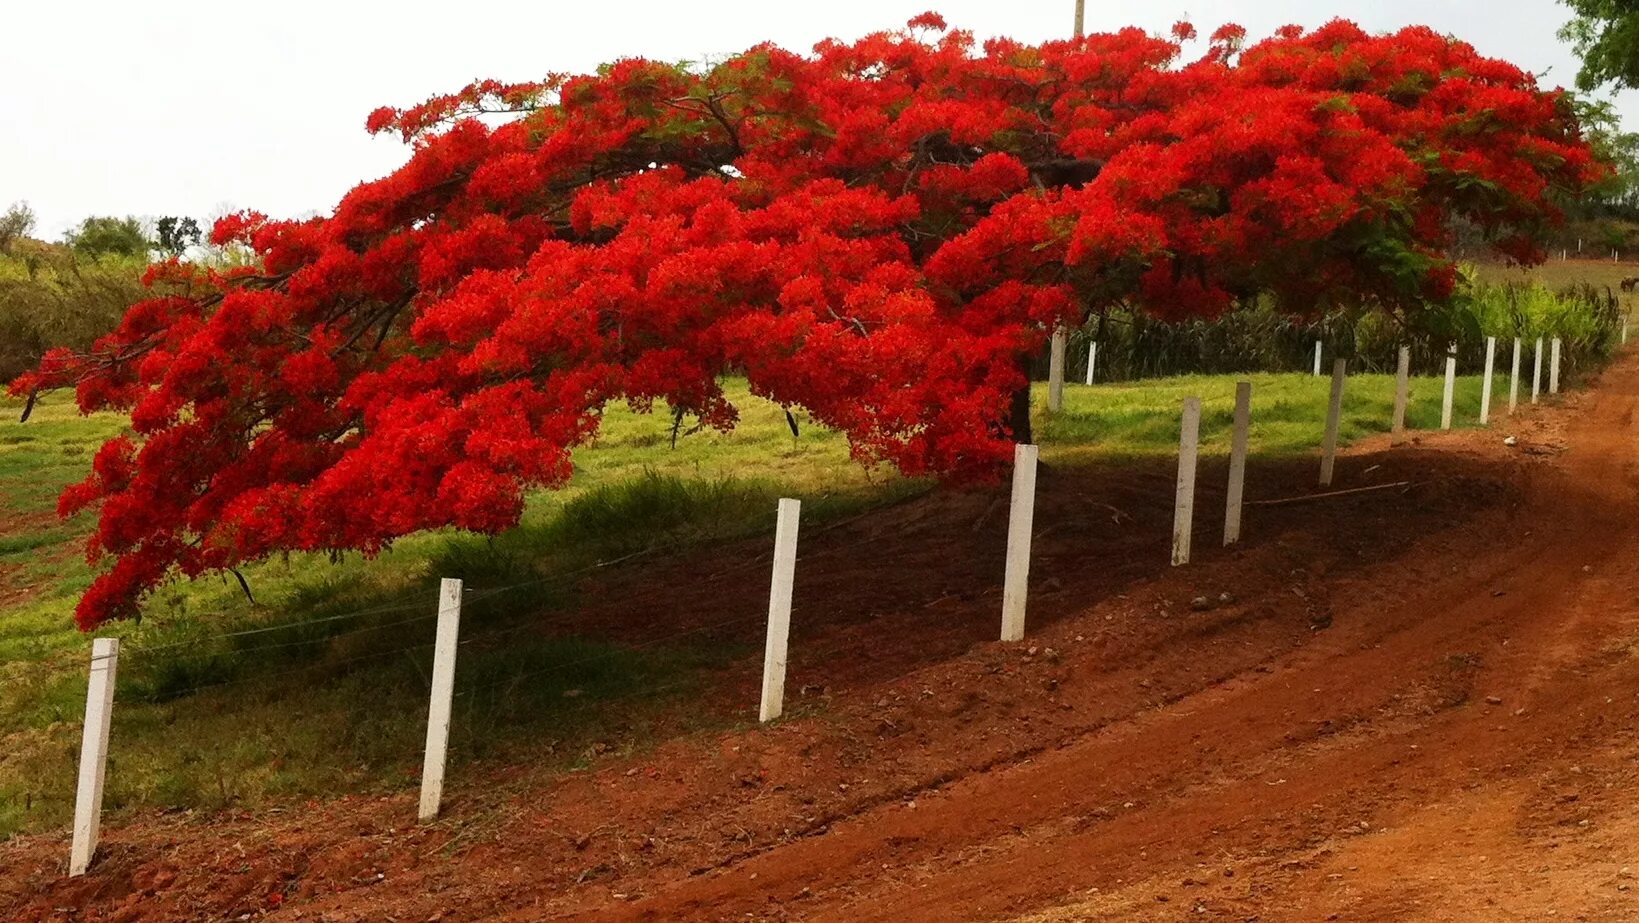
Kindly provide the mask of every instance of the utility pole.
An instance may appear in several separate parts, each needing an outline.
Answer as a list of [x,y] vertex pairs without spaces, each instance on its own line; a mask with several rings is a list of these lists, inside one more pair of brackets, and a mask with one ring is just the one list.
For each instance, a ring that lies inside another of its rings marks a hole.
[[[1050,349],[1048,402],[1048,411],[1052,413],[1062,412],[1063,407],[1064,371],[1068,332],[1062,325],[1055,328],[1051,336]],[[1084,33],[1085,0],[1076,0],[1074,20],[1074,37],[1080,39]]]

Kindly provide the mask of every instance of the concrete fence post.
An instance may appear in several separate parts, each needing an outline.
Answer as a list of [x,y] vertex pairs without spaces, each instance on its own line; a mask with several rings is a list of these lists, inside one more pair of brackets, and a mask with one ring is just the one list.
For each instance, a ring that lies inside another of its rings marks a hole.
[[765,723],[778,718],[783,712],[783,697],[787,668],[790,624],[801,505],[799,500],[782,498],[779,502],[769,601],[764,670],[758,721]]
[[1556,337],[1551,340],[1550,355],[1550,365],[1549,394],[1558,394],[1560,389],[1561,338]]
[[1446,359],[1442,407],[1441,430],[1450,430],[1452,426],[1456,367],[1456,343],[1450,346]]
[[1094,383],[1096,367],[1098,345],[1097,341],[1092,341],[1089,346],[1087,370],[1085,380],[1085,384],[1090,386]]
[[1324,488],[1332,483],[1337,445],[1339,435],[1346,369],[1346,360],[1339,358],[1334,361],[1327,417],[1323,442],[1319,484]]
[[1512,360],[1510,377],[1509,410],[1510,416],[1515,412],[1517,405],[1521,364],[1521,340],[1516,336],[1513,340]]
[[1060,412],[1063,407],[1067,334],[1063,327],[1058,327],[1053,333],[1050,344],[1048,410],[1055,413]]
[[1541,390],[1543,363],[1544,341],[1542,337],[1538,337],[1535,344],[1531,400],[1532,405],[1538,403]]
[[1321,374],[1322,352],[1322,342],[1318,339],[1315,344],[1313,363],[1313,376],[1318,378]]
[[1188,563],[1190,559],[1193,518],[1193,508],[1198,452],[1201,403],[1198,397],[1184,398],[1182,407],[1171,562],[1175,566]]
[[462,579],[444,578],[441,582],[435,636],[435,645],[418,817],[423,822],[435,819],[439,813],[447,759],[456,659],[459,640],[459,625],[464,585]]
[[1489,420],[1492,386],[1492,380],[1494,372],[1495,352],[1496,342],[1495,337],[1490,336],[1486,337],[1486,350],[1479,419],[1480,425],[1487,425]]
[[1237,382],[1230,456],[1223,544],[1228,546],[1237,542],[1240,537],[1245,475],[1249,436],[1250,410],[1252,384],[1247,381]]
[[1037,463],[1039,451],[1036,445],[1016,445],[1011,498],[1004,584],[1001,641],[1020,641],[1024,635],[1032,536]]
[[1404,441],[1405,419],[1409,397],[1410,348],[1402,345],[1398,351],[1395,391],[1391,424],[1391,444],[1397,445]]
[[118,638],[98,638],[93,641],[76,794],[69,873],[71,877],[83,876],[89,867],[98,844],[106,771],[106,763],[120,644]]

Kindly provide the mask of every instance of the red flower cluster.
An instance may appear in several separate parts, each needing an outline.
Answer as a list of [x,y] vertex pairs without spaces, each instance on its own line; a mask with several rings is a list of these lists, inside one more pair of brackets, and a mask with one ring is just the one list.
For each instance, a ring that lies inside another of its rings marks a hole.
[[705,70],[629,58],[597,73],[518,86],[485,82],[405,111],[377,110],[368,128],[401,133],[415,148],[403,169],[350,191],[330,217],[292,223],[250,213],[221,221],[211,239],[248,243],[261,267],[220,277],[165,265],[152,278],[187,289],[141,304],[88,355],[55,354],[12,386],[16,393],[76,384],[83,409],[126,408],[138,437],[106,445],[88,479],[63,494],[62,512],[102,504],[91,553],[115,559],[80,602],[80,625],[127,615],[160,580],[235,566],[283,550],[382,549],[400,535],[445,526],[492,532],[516,523],[526,488],[562,484],[611,399],[648,410],[658,402],[715,428],[735,423],[718,376],[744,373],[754,390],[846,433],[859,460],[955,477],[989,474],[1008,457],[1007,405],[1023,382],[1018,359],[1041,347],[1046,329],[1122,302],[1171,317],[1217,313],[1242,298],[1269,297],[1296,313],[1347,302],[1410,312],[1450,296],[1449,227],[1457,217],[1477,225],[1513,257],[1529,261],[1557,200],[1597,174],[1564,98],[1537,90],[1529,75],[1425,28],[1374,37],[1343,21],[1247,46],[1239,27],[1217,30],[1200,60],[1180,62],[1180,44],[1133,29],[1038,45],[973,39],[927,14],[903,31],[822,43],[808,56],[762,45]]

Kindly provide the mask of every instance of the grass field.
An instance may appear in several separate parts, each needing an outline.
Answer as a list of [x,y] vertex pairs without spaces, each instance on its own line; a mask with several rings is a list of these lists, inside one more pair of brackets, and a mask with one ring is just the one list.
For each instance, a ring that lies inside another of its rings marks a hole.
[[1556,257],[1539,266],[1525,269],[1492,263],[1478,265],[1481,280],[1495,283],[1536,280],[1554,290],[1581,283],[1586,283],[1619,291],[1620,282],[1625,278],[1639,276],[1639,263],[1627,262],[1614,262],[1609,259],[1577,259],[1561,260]]
[[[742,384],[732,390],[744,418],[733,434],[692,434],[670,448],[667,416],[611,410],[599,442],[579,452],[572,487],[532,498],[521,527],[493,540],[451,533],[416,535],[375,560],[297,556],[248,568],[256,606],[226,579],[173,583],[152,598],[142,620],[105,629],[125,639],[107,794],[109,806],[215,807],[413,785],[419,768],[436,580],[461,575],[475,592],[463,614],[463,638],[452,760],[525,759],[541,765],[571,766],[617,722],[622,746],[642,746],[650,717],[741,650],[695,643],[623,647],[582,637],[546,637],[529,630],[532,614],[576,604],[568,583],[552,580],[598,561],[771,531],[777,496],[804,498],[805,526],[927,490],[931,485],[858,467],[837,435],[812,426],[793,439],[778,408],[747,394]],[[90,520],[58,521],[52,513],[57,491],[82,476],[97,445],[122,428],[117,416],[78,417],[63,396],[54,396],[25,424],[16,424],[16,402],[0,402],[0,834],[65,825],[70,813],[88,641],[70,622],[74,600],[93,575],[78,553]],[[1068,389],[1065,413],[1038,425],[1045,459],[1070,464],[1097,458],[1168,455],[1176,451],[1178,410],[1185,395],[1203,398],[1203,453],[1226,452],[1235,379],[1203,376]],[[1329,380],[1305,375],[1255,375],[1253,452],[1276,456],[1313,451],[1320,441]],[[1365,374],[1348,380],[1343,441],[1388,429],[1393,380]],[[1408,416],[1413,429],[1437,426],[1441,383],[1419,377]],[[1480,379],[1460,379],[1456,418],[1465,425],[1478,415]],[[1506,380],[1499,378],[1493,407],[1506,408]]]
[[[1320,442],[1330,378],[1296,374],[1256,374],[1247,376],[1190,376],[1067,389],[1064,415],[1046,420],[1042,438],[1046,458],[1072,459],[1117,455],[1171,454],[1177,451],[1179,410],[1185,397],[1196,396],[1202,400],[1201,453],[1228,454],[1236,381],[1247,380],[1253,384],[1253,410],[1249,441],[1251,453],[1276,456],[1314,451]],[[1340,438],[1345,444],[1371,434],[1387,431],[1393,404],[1393,376],[1360,375],[1347,378]],[[1419,376],[1413,378],[1406,425],[1414,430],[1439,427],[1443,380]],[[1454,422],[1461,425],[1478,420],[1483,376],[1459,377],[1454,397]],[[1508,380],[1503,375],[1494,378],[1493,413],[1506,409]],[[1528,401],[1529,381],[1523,382]]]

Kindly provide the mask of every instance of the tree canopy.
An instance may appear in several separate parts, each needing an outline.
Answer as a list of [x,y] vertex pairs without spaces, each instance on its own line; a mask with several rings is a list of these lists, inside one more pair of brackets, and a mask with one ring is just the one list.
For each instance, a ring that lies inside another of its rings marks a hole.
[[1574,18],[1560,30],[1560,38],[1572,42],[1583,63],[1576,82],[1582,90],[1591,90],[1612,83],[1624,88],[1639,88],[1639,3],[1634,0],[1563,0],[1574,12]]
[[13,202],[0,217],[0,255],[10,254],[14,245],[27,237],[35,229],[36,217],[31,207],[25,201]]
[[154,243],[158,250],[167,256],[178,257],[187,252],[189,248],[199,244],[203,236],[203,232],[197,220],[191,217],[163,216],[155,224],[156,237]]
[[1602,212],[1630,217],[1639,215],[1639,134],[1623,130],[1619,117],[1612,102],[1579,95],[1574,101],[1577,117],[1595,160],[1606,168],[1602,177],[1585,188],[1580,207],[1569,210],[1572,215]]
[[64,242],[74,251],[95,259],[109,255],[146,258],[152,244],[141,221],[135,217],[92,216],[86,218],[75,228],[66,234]]
[[744,374],[754,391],[846,433],[859,460],[955,478],[992,476],[1010,455],[1010,402],[1047,330],[1119,304],[1171,318],[1214,314],[1255,297],[1300,314],[1351,303],[1411,316],[1451,298],[1457,272],[1448,252],[1454,220],[1473,224],[1507,257],[1531,261],[1562,200],[1599,176],[1565,95],[1540,91],[1528,73],[1424,27],[1373,36],[1344,21],[1247,44],[1239,27],[1223,27],[1189,60],[1195,30],[1181,22],[1170,39],[1132,29],[1034,45],[999,39],[980,44],[928,13],[903,30],[820,44],[806,56],[766,44],[705,67],[625,58],[592,73],[512,86],[487,80],[414,107],[373,112],[368,129],[399,134],[414,150],[401,170],[351,190],[328,217],[278,222],[250,212],[218,221],[211,239],[250,245],[261,264],[218,273],[173,260],[149,270],[156,293],[89,353],[57,352],[11,386],[18,395],[74,384],[81,407],[128,409],[136,436],[107,443],[87,480],[62,495],[63,514],[101,504],[91,555],[113,557],[76,612],[83,627],[135,612],[141,596],[166,578],[228,568],[284,550],[382,550],[400,535],[441,526],[495,533],[517,523],[526,489],[565,483],[572,450],[597,434],[602,408],[612,399],[726,429],[737,416],[717,383],[724,373]]

